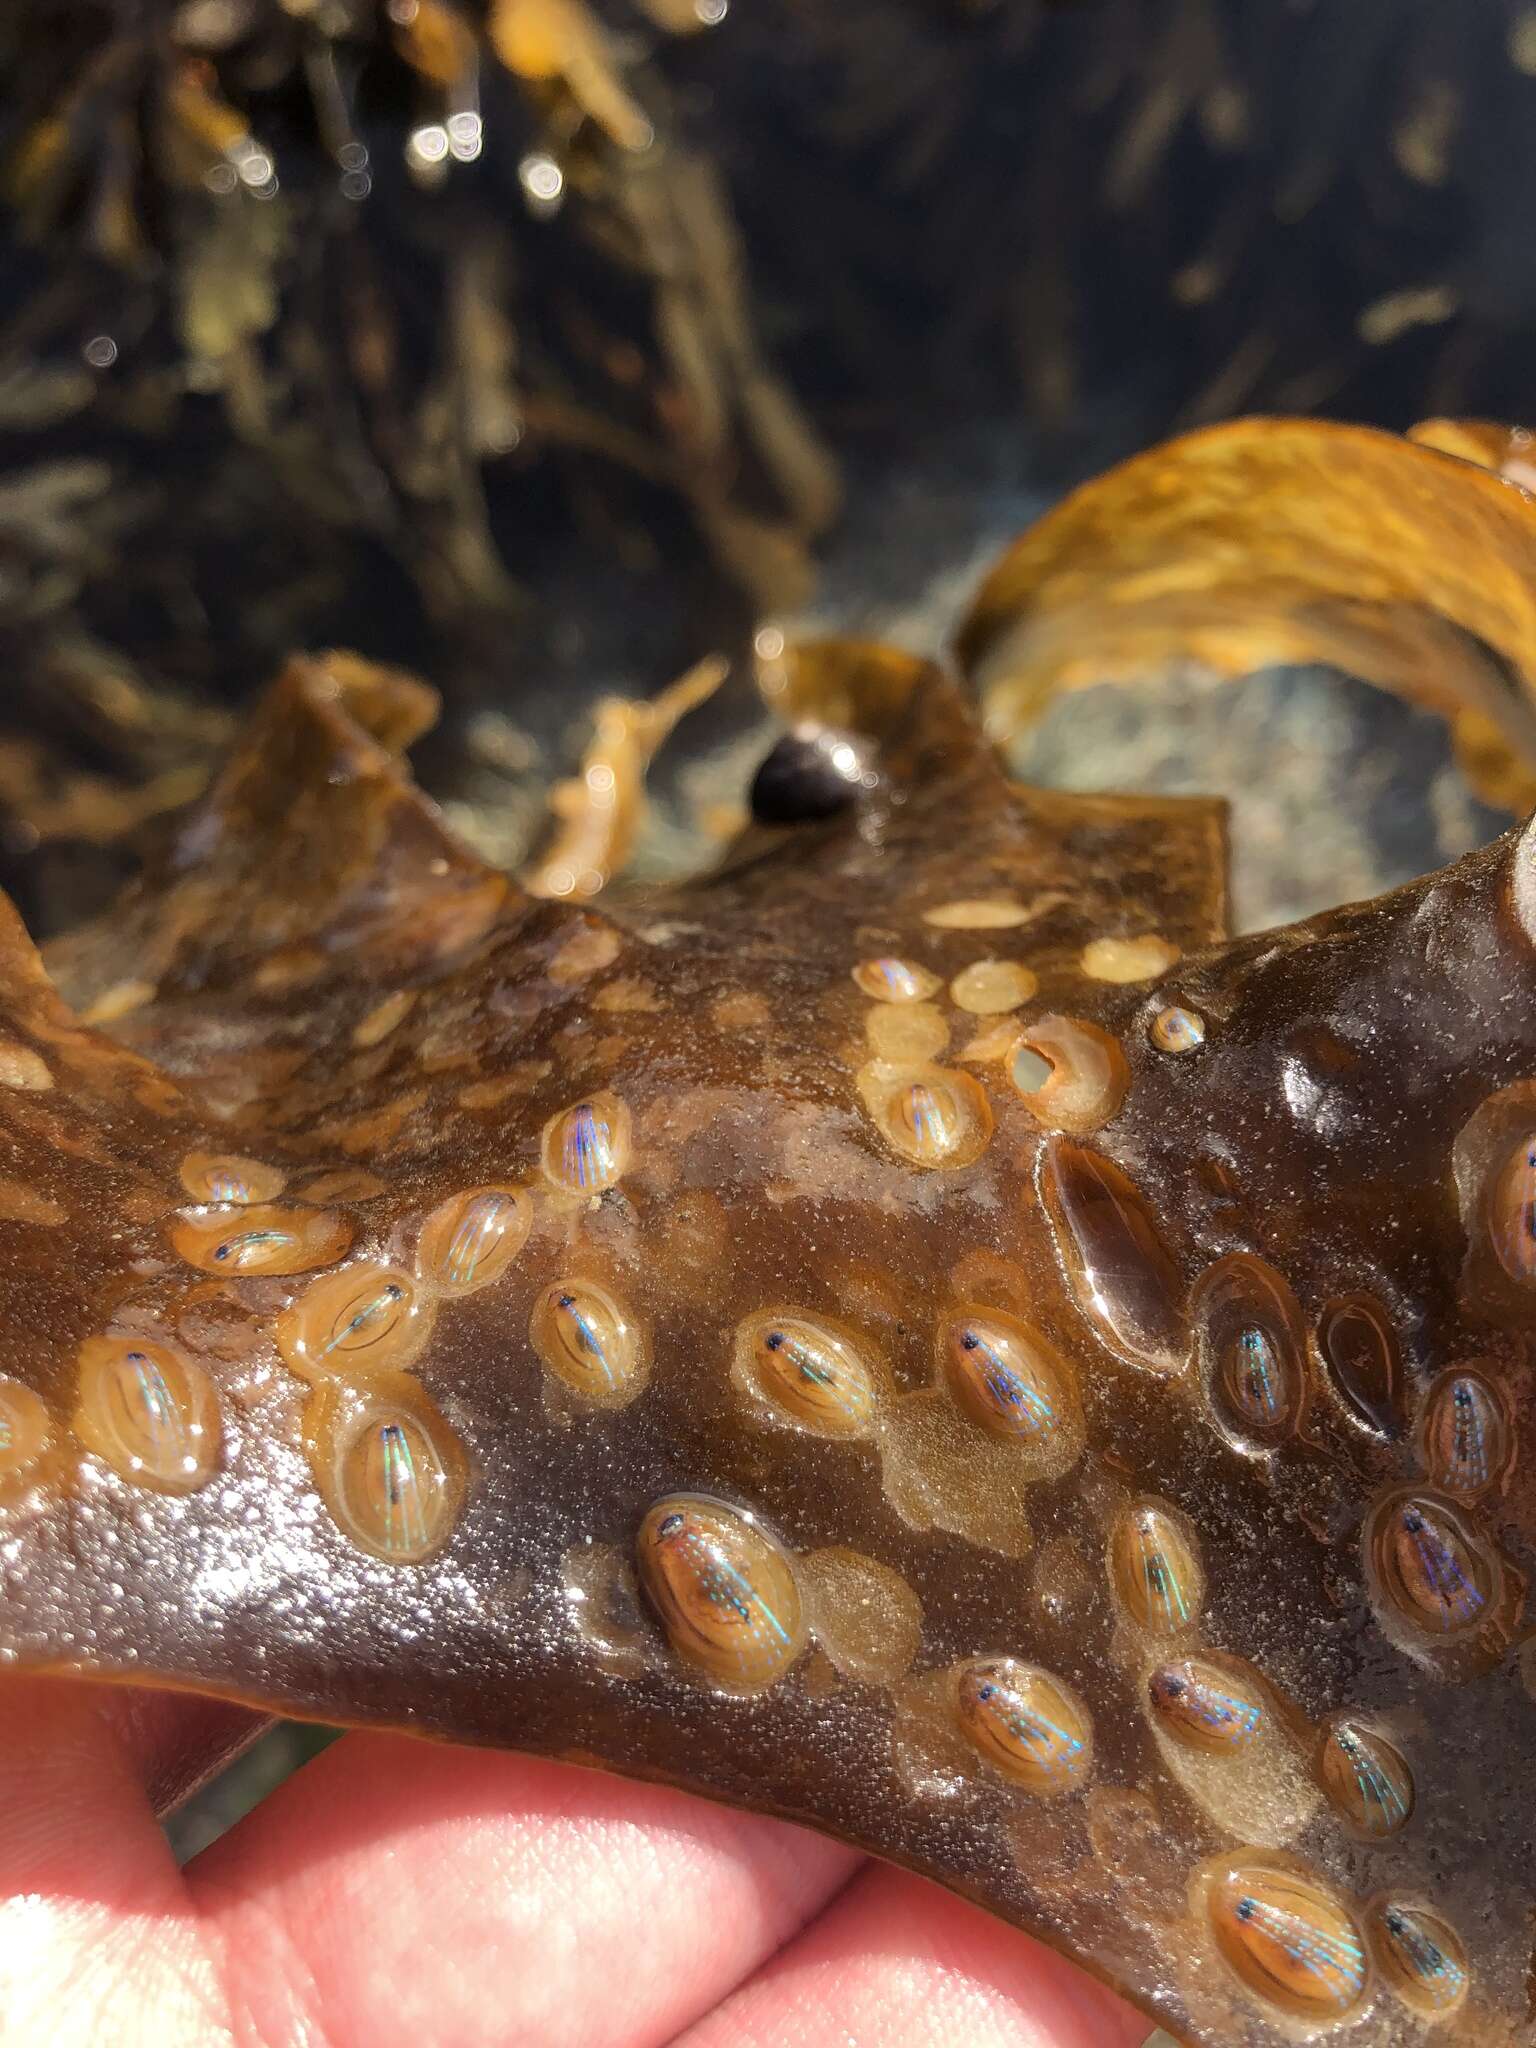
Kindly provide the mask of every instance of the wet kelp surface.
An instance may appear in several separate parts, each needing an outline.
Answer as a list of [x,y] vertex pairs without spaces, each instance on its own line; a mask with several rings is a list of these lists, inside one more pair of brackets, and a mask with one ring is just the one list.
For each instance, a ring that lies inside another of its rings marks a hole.
[[[760,683],[788,730],[754,783],[762,816],[696,879],[642,887],[616,871],[639,785],[610,729],[522,883],[471,855],[414,788],[399,756],[435,708],[423,684],[347,654],[295,658],[156,864],[105,917],[37,953],[11,917],[0,1060],[5,1373],[0,1628],[12,1663],[190,1687],[295,1714],[501,1744],[666,1780],[832,1830],[934,1877],[1069,1951],[1191,2042],[1528,2042],[1534,1871],[1523,1812],[1532,1752],[1530,1445],[1533,866],[1528,828],[1381,899],[1232,941],[1219,804],[1030,790],[1007,779],[960,686],[933,665],[878,645],[822,641],[767,658]],[[1165,660],[1172,583],[1189,634],[1329,632],[1332,558],[1262,590],[1235,523],[1216,571],[1190,539],[1228,497],[1375,486],[1381,539],[1351,621],[1381,683],[1411,615],[1467,660],[1435,671],[1447,710],[1487,709],[1490,664],[1509,694],[1486,767],[1518,777],[1529,683],[1518,570],[1536,538],[1536,504],[1513,479],[1434,448],[1344,429],[1235,427],[1153,454],[1070,499],[1002,560],[957,635],[991,712],[1050,672],[1051,625],[1080,577],[1125,659]],[[1132,591],[1109,507],[1144,490],[1148,462],[1177,478],[1182,512],[1146,535]],[[1476,588],[1450,574],[1451,527],[1479,548]],[[563,846],[591,863],[552,895]],[[1509,449],[1462,429],[1487,464]]]
[[[197,0],[21,0],[0,23],[0,642],[10,686],[0,710],[0,879],[49,930],[102,907],[150,821],[196,793],[246,705],[294,647],[340,644],[429,673],[445,704],[422,769],[481,847],[503,862],[527,852],[544,783],[570,764],[585,707],[605,687],[643,695],[800,602],[840,500],[883,501],[906,482],[975,474],[965,435],[988,451],[1032,443],[1019,464],[1045,493],[1176,426],[1250,407],[1331,410],[1396,426],[1424,412],[1522,414],[1534,285],[1528,243],[1536,50],[1519,0],[1496,0],[1454,27],[1417,8],[1027,0],[767,0],[729,7],[709,0]],[[716,739],[737,730],[749,706],[726,693],[710,715]],[[682,793],[666,812],[678,837],[707,836]],[[999,508],[987,545],[1018,529],[1023,513]],[[901,550],[914,579],[928,560],[915,536]]]

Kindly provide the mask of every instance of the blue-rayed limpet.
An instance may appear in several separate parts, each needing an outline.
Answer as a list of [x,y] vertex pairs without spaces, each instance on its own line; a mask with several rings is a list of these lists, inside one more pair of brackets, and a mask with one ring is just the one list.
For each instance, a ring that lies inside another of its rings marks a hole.
[[333,1380],[320,1386],[305,1410],[303,1432],[316,1485],[338,1526],[359,1548],[393,1565],[419,1564],[442,1548],[454,1526],[466,1487],[466,1461],[456,1436],[417,1383],[400,1372],[375,1376],[360,1387]]
[[1352,1719],[1340,1718],[1326,1730],[1318,1759],[1318,1778],[1334,1807],[1360,1834],[1381,1839],[1396,1833],[1411,1817],[1415,1801],[1414,1779],[1405,1758],[1384,1736]]
[[1253,1994],[1291,2019],[1315,2023],[1343,2019],[1358,2006],[1366,1986],[1366,1951],[1361,1930],[1348,1906],[1319,1880],[1290,1867],[1270,1863],[1241,1863],[1225,1867],[1209,1880],[1205,1897],[1208,1921],[1216,1947],[1239,1981]]
[[1245,1448],[1269,1450],[1294,1434],[1301,1420],[1307,1393],[1305,1324],[1293,1291],[1280,1272],[1249,1253],[1239,1251],[1220,1258],[1199,1277],[1191,1296],[1191,1316],[1198,1333],[1203,1380],[1215,1421],[1224,1433]]
[[354,1234],[352,1223],[337,1212],[303,1206],[260,1203],[242,1206],[217,1205],[180,1211],[169,1221],[168,1232],[173,1248],[187,1263],[204,1272],[235,1277],[268,1275],[289,1276],[333,1264],[349,1250]]
[[533,1207],[526,1190],[511,1186],[486,1186],[455,1195],[437,1207],[424,1222],[419,1237],[417,1263],[422,1279],[446,1296],[461,1296],[490,1285],[500,1278],[527,1240],[533,1220]]
[[941,1356],[950,1388],[962,1409],[990,1434],[1043,1444],[1075,1425],[1075,1412],[1063,1363],[1045,1340],[1017,1319],[986,1307],[951,1315],[940,1327]]
[[639,1323],[612,1293],[592,1280],[574,1278],[549,1285],[539,1296],[530,1319],[530,1337],[544,1365],[575,1394],[598,1406],[621,1407],[635,1398],[645,1385],[649,1370],[649,1354]]
[[1265,1720],[1265,1700],[1256,1686],[1237,1674],[1205,1659],[1189,1658],[1160,1665],[1148,1676],[1148,1694],[1158,1725],[1183,1746],[1217,1754],[1233,1754],[1249,1746]]
[[1512,1435],[1502,1398],[1490,1382],[1474,1371],[1458,1368],[1440,1378],[1427,1398],[1420,1426],[1421,1454],[1431,1481],[1460,1500],[1472,1501],[1484,1494],[1504,1475],[1512,1450]]
[[1426,1635],[1441,1637],[1456,1636],[1478,1627],[1497,1600],[1501,1575],[1496,1561],[1451,1504],[1420,1495],[1397,1495],[1380,1505],[1370,1521],[1367,1553],[1377,1581],[1397,1613]]
[[1161,1636],[1176,1634],[1197,1621],[1203,1608],[1205,1582],[1194,1539],[1172,1513],[1153,1502],[1140,1502],[1125,1510],[1117,1519],[1109,1543],[1109,1573],[1112,1586],[1130,1620],[1142,1631]]
[[1470,1979],[1465,1951],[1457,1934],[1437,1913],[1408,1902],[1388,1897],[1375,1903],[1367,1920],[1372,1948],[1384,1979],[1405,2005],[1422,2018],[1433,2021],[1452,2013],[1464,2000]]
[[853,1341],[801,1312],[760,1311],[740,1324],[736,1339],[736,1376],[787,1419],[805,1429],[821,1436],[850,1438],[867,1435],[876,1421],[876,1395],[873,1374]]
[[859,1071],[859,1089],[883,1138],[897,1153],[918,1166],[948,1170],[970,1164],[984,1151],[993,1133],[993,1116],[984,1088],[969,1074],[934,1064],[873,1061]]
[[1222,1362],[1222,1383],[1234,1412],[1254,1430],[1272,1430],[1284,1420],[1288,1405],[1284,1368],[1274,1340],[1258,1325],[1249,1325],[1235,1333],[1224,1351]]
[[216,1396],[206,1372],[167,1344],[127,1337],[103,1336],[88,1339],[80,1348],[78,1398],[73,1424],[79,1440],[128,1480],[167,1493],[189,1493],[204,1484],[217,1466],[223,1438]]
[[272,1202],[281,1194],[288,1178],[283,1170],[244,1155],[192,1152],[182,1160],[179,1174],[183,1186],[198,1202],[241,1205]]
[[543,1170],[552,1185],[577,1194],[596,1195],[615,1185],[628,1167],[631,1148],[631,1118],[627,1107],[611,1093],[603,1090],[557,1114],[545,1126],[542,1147]]
[[861,961],[852,971],[853,978],[861,992],[875,1000],[899,1004],[920,1002],[935,994],[942,985],[940,977],[922,965],[901,958],[887,956]]
[[1158,1050],[1176,1055],[1197,1051],[1204,1045],[1207,1033],[1204,1019],[1196,1012],[1178,1005],[1161,1008],[1151,1020],[1148,1029],[1149,1040]]
[[417,1357],[431,1329],[431,1313],[413,1276],[403,1268],[369,1261],[358,1261],[315,1280],[277,1320],[275,1338],[279,1352],[290,1369],[309,1379],[399,1369]]
[[1077,1696],[1052,1674],[1009,1656],[980,1658],[960,1666],[954,1675],[954,1710],[960,1730],[982,1758],[1005,1777],[1038,1796],[1053,1797],[1075,1790],[1089,1775],[1092,1759],[1092,1722]]
[[752,1519],[725,1504],[700,1496],[676,1495],[657,1502],[645,1516],[637,1536],[636,1559],[640,1580],[678,1657],[710,1680],[732,1688],[758,1689],[778,1679],[797,1658],[805,1642],[802,1603],[793,1568],[783,1551]]

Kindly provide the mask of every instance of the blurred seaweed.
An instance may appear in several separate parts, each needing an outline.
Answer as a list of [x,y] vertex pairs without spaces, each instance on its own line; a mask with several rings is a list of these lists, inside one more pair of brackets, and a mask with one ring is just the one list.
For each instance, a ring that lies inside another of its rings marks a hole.
[[[345,643],[428,674],[449,708],[423,772],[491,853],[523,856],[543,784],[579,747],[582,707],[612,688],[645,693],[806,602],[846,495],[854,531],[895,494],[940,496],[964,451],[1010,449],[1039,494],[1163,431],[1254,407],[1330,412],[1400,426],[1427,412],[1525,414],[1536,309],[1536,7],[1500,0],[1454,10],[1340,0],[604,0],[22,0],[0,12],[0,534],[0,879],[48,929],[99,905],[151,820],[195,790],[236,706],[294,646]],[[745,698],[724,691],[702,727],[717,740],[742,723]],[[897,533],[891,576],[913,588],[925,572]]]

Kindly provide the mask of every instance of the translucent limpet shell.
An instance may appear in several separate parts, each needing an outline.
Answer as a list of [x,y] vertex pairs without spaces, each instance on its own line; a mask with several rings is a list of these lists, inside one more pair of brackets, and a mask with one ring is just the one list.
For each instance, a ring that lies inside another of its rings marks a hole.
[[1222,1755],[1236,1754],[1253,1741],[1266,1717],[1266,1705],[1258,1688],[1221,1665],[1193,1658],[1162,1664],[1150,1674],[1147,1683],[1148,1696],[1158,1725],[1183,1746]]
[[223,1438],[216,1396],[206,1372],[166,1344],[110,1335],[88,1339],[79,1352],[78,1401],[73,1420],[76,1436],[127,1480],[166,1493],[189,1493],[204,1484],[217,1466]]
[[804,1644],[802,1604],[793,1568],[781,1548],[745,1515],[715,1500],[678,1494],[657,1502],[644,1517],[635,1543],[639,1577],[677,1656],[711,1680],[726,1686],[753,1689],[771,1684],[793,1664]]
[[942,985],[939,976],[920,964],[897,957],[886,956],[862,961],[852,969],[852,977],[861,992],[875,1000],[899,1004],[923,1001],[935,994]]
[[624,1406],[641,1391],[649,1374],[649,1355],[639,1324],[613,1294],[593,1281],[572,1279],[551,1284],[537,1299],[530,1322],[530,1337],[544,1365],[575,1394],[600,1406]]
[[1451,1504],[1419,1495],[1397,1495],[1380,1505],[1370,1521],[1366,1549],[1375,1579],[1397,1613],[1425,1635],[1449,1638],[1476,1629],[1499,1599],[1501,1574],[1497,1562]]
[[1245,1447],[1268,1450],[1295,1432],[1302,1415],[1307,1389],[1304,1324],[1293,1292],[1278,1272],[1250,1254],[1238,1252],[1218,1261],[1199,1279],[1192,1298],[1192,1316],[1199,1334],[1204,1382],[1216,1421],[1227,1435]]
[[1260,1863],[1231,1865],[1210,1881],[1205,1898],[1208,1923],[1219,1953],[1241,1983],[1258,1998],[1293,2019],[1314,2022],[1333,2021],[1347,2016],[1361,2000],[1366,1985],[1366,1951],[1361,1929],[1346,1904],[1319,1881],[1293,1869]]
[[179,1179],[187,1192],[201,1203],[248,1205],[274,1202],[288,1183],[285,1170],[243,1155],[192,1152],[182,1160]]
[[525,1190],[508,1186],[487,1186],[455,1195],[436,1208],[423,1224],[418,1243],[417,1266],[423,1280],[446,1296],[463,1296],[498,1281],[526,1242],[533,1222],[533,1205]]
[[336,1212],[298,1206],[261,1203],[242,1207],[215,1206],[178,1212],[167,1225],[171,1244],[180,1257],[200,1271],[229,1276],[294,1275],[335,1263],[346,1254],[354,1238],[352,1222]]
[[1120,1042],[1094,1024],[1051,1013],[1032,1022],[1017,1042],[1009,1059],[1009,1077],[1037,1120],[1048,1128],[1081,1135],[1094,1131],[1117,1114],[1130,1082],[1130,1070]]
[[468,1480],[464,1452],[446,1422],[418,1385],[401,1373],[389,1373],[360,1387],[333,1381],[321,1386],[304,1411],[303,1434],[316,1485],[337,1525],[357,1547],[393,1565],[418,1564],[441,1549],[453,1530]]
[[1512,1449],[1512,1435],[1502,1397],[1489,1382],[1473,1370],[1457,1369],[1437,1380],[1426,1401],[1420,1425],[1420,1451],[1428,1476],[1438,1486],[1462,1500],[1473,1501],[1489,1490],[1504,1474]]
[[0,1494],[11,1492],[26,1482],[50,1447],[53,1436],[52,1422],[47,1407],[39,1395],[22,1382],[0,1377]]
[[1499,1262],[1512,1279],[1521,1284],[1536,1284],[1536,1135],[1526,1135],[1513,1148],[1491,1187],[1488,1211],[1490,1239]]
[[431,1315],[411,1274],[402,1268],[361,1260],[317,1280],[278,1318],[275,1333],[278,1349],[288,1367],[308,1379],[398,1369],[417,1357],[431,1329]]
[[1370,1728],[1347,1718],[1336,1721],[1325,1733],[1318,1759],[1318,1777],[1334,1808],[1361,1834],[1380,1839],[1396,1833],[1410,1819],[1416,1799],[1411,1769],[1395,1746]]
[[1173,1635],[1197,1622],[1204,1603],[1205,1579],[1193,1538],[1173,1514],[1152,1502],[1133,1504],[1118,1517],[1111,1535],[1108,1554],[1110,1582],[1131,1622],[1147,1633],[1160,1636]]
[[605,1090],[558,1113],[545,1126],[542,1145],[543,1172],[553,1185],[578,1194],[598,1194],[615,1185],[628,1167],[631,1147],[631,1117],[626,1105]]
[[993,1435],[1044,1444],[1075,1425],[1075,1410],[1063,1364],[1045,1340],[1018,1320],[992,1309],[974,1309],[948,1317],[940,1328],[941,1357],[951,1391],[967,1415]]
[[1397,1339],[1386,1309],[1372,1298],[1361,1294],[1327,1305],[1318,1322],[1318,1345],[1334,1384],[1355,1419],[1385,1436],[1399,1435],[1403,1427],[1401,1387],[1402,1369]]
[[1410,2009],[1427,2020],[1437,2020],[1455,2010],[1464,2000],[1470,1979],[1465,1951],[1457,1934],[1438,1914],[1408,1902],[1387,1898],[1373,1905],[1367,1921],[1372,1950],[1385,1982]]
[[1159,1010],[1152,1019],[1148,1028],[1149,1039],[1155,1048],[1166,1053],[1177,1055],[1198,1051],[1204,1044],[1207,1034],[1205,1020],[1196,1012],[1177,1005],[1172,1005]]
[[1119,1165],[1091,1148],[1055,1137],[1048,1142],[1041,1184],[1062,1261],[1084,1312],[1136,1363],[1164,1375],[1181,1371],[1188,1360],[1183,1281],[1144,1198]]
[[913,1163],[927,1168],[950,1169],[972,1163],[987,1146],[993,1131],[992,1112],[984,1090],[972,1076],[956,1070],[930,1065],[900,1066],[878,1062],[862,1070],[861,1088],[879,1131],[891,1147]]
[[818,1435],[839,1438],[867,1436],[875,1423],[877,1403],[874,1377],[853,1342],[800,1312],[762,1311],[744,1320],[736,1335],[737,1374],[777,1411],[795,1424]]
[[1068,1793],[1086,1780],[1092,1764],[1092,1723],[1076,1694],[1050,1673],[1010,1657],[977,1659],[959,1668],[954,1677],[954,1710],[958,1727],[980,1756],[1006,1778],[1039,1796],[1052,1797]]

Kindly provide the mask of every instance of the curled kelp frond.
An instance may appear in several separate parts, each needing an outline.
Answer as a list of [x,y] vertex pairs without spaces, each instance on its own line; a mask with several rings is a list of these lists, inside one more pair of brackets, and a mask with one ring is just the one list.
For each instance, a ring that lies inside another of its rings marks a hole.
[[1077,490],[1016,542],[986,578],[957,639],[997,733],[1033,718],[1060,691],[1190,664],[1237,676],[1268,664],[1320,662],[1408,695],[1450,719],[1460,759],[1488,800],[1520,809],[1536,799],[1536,500],[1496,465],[1447,458],[1443,433],[1421,443],[1357,427],[1279,419],[1232,422],[1152,449]]

